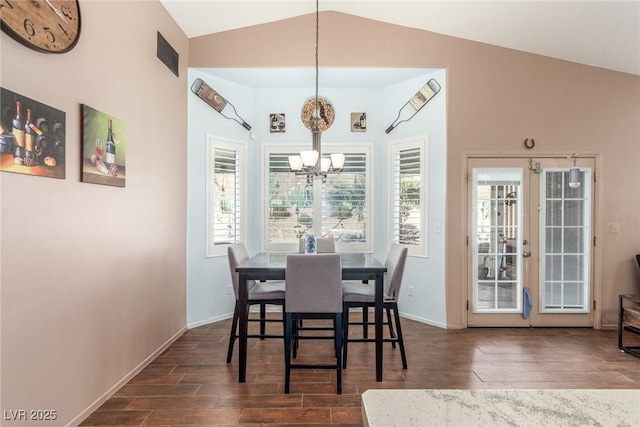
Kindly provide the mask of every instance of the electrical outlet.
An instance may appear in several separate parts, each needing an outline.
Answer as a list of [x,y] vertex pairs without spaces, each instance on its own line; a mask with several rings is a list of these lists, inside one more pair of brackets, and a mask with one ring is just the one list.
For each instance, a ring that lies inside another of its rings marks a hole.
[[227,295],[231,295],[232,293],[232,285],[228,285],[227,288]]
[[409,286],[408,288],[409,292],[409,296],[414,296],[414,286]]

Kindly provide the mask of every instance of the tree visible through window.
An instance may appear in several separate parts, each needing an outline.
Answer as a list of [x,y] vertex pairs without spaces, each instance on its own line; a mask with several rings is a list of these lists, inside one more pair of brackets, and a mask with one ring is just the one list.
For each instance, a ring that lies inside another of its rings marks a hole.
[[330,174],[325,178],[309,178],[305,175],[297,175],[289,170],[288,157],[296,152],[283,152],[281,148],[272,148],[267,154],[268,169],[265,180],[268,184],[268,199],[265,204],[267,212],[264,247],[268,250],[292,250],[297,247],[297,239],[306,235],[313,234],[319,237],[333,237],[336,241],[336,247],[342,250],[369,250],[371,246],[370,223],[370,180],[368,170],[369,146],[349,153],[345,152],[345,168],[339,174]]

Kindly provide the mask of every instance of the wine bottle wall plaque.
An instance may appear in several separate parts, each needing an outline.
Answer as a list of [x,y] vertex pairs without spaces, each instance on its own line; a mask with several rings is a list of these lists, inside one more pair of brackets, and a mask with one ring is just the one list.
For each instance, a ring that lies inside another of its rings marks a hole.
[[440,85],[433,79],[431,79],[408,101],[402,106],[398,113],[398,115],[394,121],[384,132],[388,134],[401,123],[409,120],[414,117],[417,112],[425,106],[441,89]]
[[234,106],[221,95],[207,84],[201,79],[197,78],[191,87],[192,92],[196,94],[200,98],[226,118],[237,122],[250,131],[253,128],[239,116]]

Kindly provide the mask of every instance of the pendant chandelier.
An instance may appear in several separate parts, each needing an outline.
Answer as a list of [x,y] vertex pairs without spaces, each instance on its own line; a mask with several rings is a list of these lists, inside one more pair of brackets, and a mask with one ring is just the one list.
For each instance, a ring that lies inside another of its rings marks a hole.
[[306,175],[309,180],[312,177],[320,177],[325,178],[327,174],[339,172],[343,169],[345,160],[344,154],[331,154],[330,157],[322,157],[321,144],[321,133],[332,125],[335,115],[335,111],[330,103],[325,99],[319,98],[318,93],[319,59],[318,61],[319,35],[319,0],[316,0],[316,31],[315,54],[315,97],[304,104],[301,115],[302,120],[306,127],[310,129],[312,133],[312,150],[301,151],[299,155],[289,156],[289,165],[291,170],[296,172],[296,175]]

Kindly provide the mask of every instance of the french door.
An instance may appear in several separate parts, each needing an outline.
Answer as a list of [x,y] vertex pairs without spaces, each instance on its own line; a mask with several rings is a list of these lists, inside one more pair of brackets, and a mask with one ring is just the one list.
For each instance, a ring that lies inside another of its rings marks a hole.
[[573,160],[566,157],[546,158],[468,158],[468,303],[467,326],[593,326],[593,306],[592,263],[593,173],[595,162],[593,158],[577,158],[575,166],[580,171],[570,176],[570,168],[574,167]]

